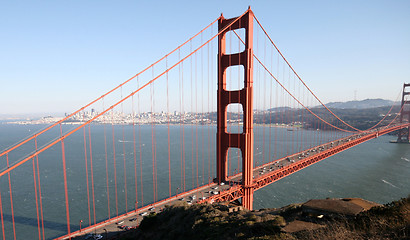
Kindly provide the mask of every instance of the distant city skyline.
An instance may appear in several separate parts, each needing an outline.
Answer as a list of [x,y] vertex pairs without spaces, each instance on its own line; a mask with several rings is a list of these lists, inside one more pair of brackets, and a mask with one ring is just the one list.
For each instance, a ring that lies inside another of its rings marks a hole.
[[100,1],[96,2],[86,1],[47,1],[37,2],[25,1],[0,3],[0,24],[3,33],[0,39],[1,64],[0,79],[2,90],[0,96],[0,115],[25,115],[72,112],[108,91],[165,55],[222,14],[227,18],[239,16],[250,6],[273,40],[301,77],[324,103],[379,98],[395,101],[404,82],[410,82],[410,14],[410,1],[356,1],[350,0],[341,2],[319,1],[258,1],[212,1],[200,2],[184,1],[170,2]]

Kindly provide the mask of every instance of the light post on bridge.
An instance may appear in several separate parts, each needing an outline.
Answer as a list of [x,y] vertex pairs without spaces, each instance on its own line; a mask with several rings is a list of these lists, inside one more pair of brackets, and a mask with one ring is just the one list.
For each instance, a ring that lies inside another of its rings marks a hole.
[[81,226],[81,222],[82,224],[83,220],[80,220],[79,223],[79,229],[80,227],[79,231],[81,232],[82,231]]
[[176,196],[178,196],[178,190],[181,188],[177,187],[176,192]]

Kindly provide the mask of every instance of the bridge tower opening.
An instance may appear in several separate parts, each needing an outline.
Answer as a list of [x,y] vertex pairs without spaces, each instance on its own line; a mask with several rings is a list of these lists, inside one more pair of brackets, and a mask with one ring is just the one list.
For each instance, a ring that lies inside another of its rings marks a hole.
[[[410,87],[410,84],[403,83],[402,100],[401,105],[400,120],[399,118],[400,123],[404,123],[406,122],[410,123],[410,100],[406,96],[410,95],[410,91],[406,91],[406,88]],[[410,143],[409,134],[410,136],[410,129],[408,126],[407,128],[403,128],[399,130],[398,135],[397,143]]]
[[[217,179],[218,183],[224,182],[228,180],[227,155],[229,148],[237,148],[241,150],[242,160],[242,187],[243,193],[242,206],[248,209],[252,210],[253,206],[253,144],[254,140],[253,129],[253,42],[253,13],[250,8],[241,16],[229,19],[225,19],[222,15],[218,23],[218,29],[221,33],[218,38],[218,80],[217,103]],[[243,109],[243,129],[242,133],[227,133],[227,106],[234,103],[241,104]],[[245,29],[245,47],[244,51],[230,54],[226,53],[226,33],[238,29]],[[242,65],[244,72],[243,76],[244,80],[244,88],[237,90],[227,90],[227,84],[226,71],[230,66]]]

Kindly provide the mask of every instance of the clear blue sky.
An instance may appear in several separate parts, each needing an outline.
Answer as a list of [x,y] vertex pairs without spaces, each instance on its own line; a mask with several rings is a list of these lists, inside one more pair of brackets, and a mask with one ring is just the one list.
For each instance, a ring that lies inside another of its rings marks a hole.
[[227,18],[241,15],[249,5],[282,52],[298,73],[324,102],[353,100],[355,89],[358,99],[374,98],[395,99],[404,82],[410,82],[410,0],[401,0],[291,1],[278,0],[264,1],[150,1],[55,0],[51,1],[0,1],[0,114],[9,114],[47,112],[66,112],[73,111],[127,79],[173,49],[222,14]]

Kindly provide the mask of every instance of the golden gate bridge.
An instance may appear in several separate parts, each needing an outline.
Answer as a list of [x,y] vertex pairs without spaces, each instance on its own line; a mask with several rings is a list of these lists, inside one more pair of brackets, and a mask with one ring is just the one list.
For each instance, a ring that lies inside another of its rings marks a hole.
[[[409,143],[409,112],[406,88],[410,86],[404,83],[399,114],[392,114],[394,106],[373,126],[367,129],[358,129],[339,117],[321,101],[295,71],[249,8],[242,16],[227,19],[222,15],[181,45],[142,71],[96,99],[0,153],[0,207],[1,235],[3,239],[19,239],[19,233],[28,229],[15,221],[26,210],[34,220],[32,236],[39,239],[66,239],[92,232],[102,232],[119,221],[180,201],[190,203],[239,202],[244,207],[252,210],[254,191],[337,153],[387,133],[398,131],[398,142]],[[55,226],[52,221],[60,222],[59,235],[47,231]],[[23,202],[15,199],[28,195]]]

